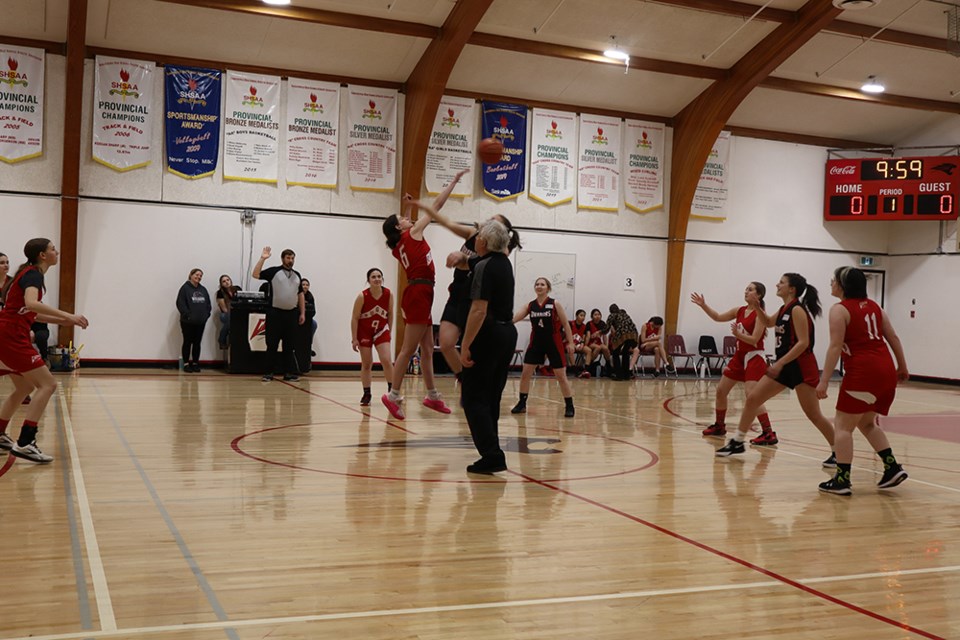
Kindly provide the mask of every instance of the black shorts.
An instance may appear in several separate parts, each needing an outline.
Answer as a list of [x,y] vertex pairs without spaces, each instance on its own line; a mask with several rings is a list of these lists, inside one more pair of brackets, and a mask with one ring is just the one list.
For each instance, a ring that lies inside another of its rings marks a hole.
[[535,365],[543,365],[546,358],[552,368],[564,368],[567,364],[564,350],[561,347],[556,340],[538,340],[534,339],[528,346],[523,360],[524,364]]
[[774,379],[779,383],[790,389],[794,389],[801,384],[805,383],[812,387],[816,388],[819,384],[820,374],[817,361],[813,353],[808,352],[803,354],[795,360],[786,364],[783,368],[779,376]]

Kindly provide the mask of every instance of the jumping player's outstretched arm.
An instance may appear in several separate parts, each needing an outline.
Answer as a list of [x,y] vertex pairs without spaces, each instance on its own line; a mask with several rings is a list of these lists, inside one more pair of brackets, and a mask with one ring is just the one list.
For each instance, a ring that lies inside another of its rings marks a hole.
[[451,181],[438,195],[433,202],[433,206],[436,210],[440,210],[444,205],[457,184],[464,175],[469,172],[469,169],[464,169],[457,173]]
[[439,224],[444,227],[459,235],[459,230],[461,227],[453,225],[450,220],[441,214],[431,205],[422,201],[410,200],[409,205],[419,207],[426,215],[421,215],[413,225],[410,230],[411,237],[418,240],[422,239],[423,230],[434,220]]
[[737,308],[732,309],[724,313],[720,313],[711,308],[706,302],[703,294],[697,292],[691,293],[691,302],[698,306],[713,320],[719,322],[727,321],[735,319],[737,314]]

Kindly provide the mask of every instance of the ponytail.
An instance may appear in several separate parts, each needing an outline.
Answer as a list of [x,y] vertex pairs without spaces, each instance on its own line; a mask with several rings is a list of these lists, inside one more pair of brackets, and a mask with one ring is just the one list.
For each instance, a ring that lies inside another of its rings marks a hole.
[[501,222],[506,227],[508,234],[508,238],[507,249],[508,253],[513,251],[515,249],[522,249],[519,233],[514,228],[512,224],[507,217],[501,214],[498,214],[493,217]]
[[386,239],[386,245],[392,250],[399,244],[402,232],[397,228],[399,221],[397,214],[392,214],[385,219],[382,226],[383,233]]
[[795,289],[797,298],[800,302],[814,318],[819,317],[822,311],[819,299],[819,294],[817,290],[814,286],[808,284],[806,279],[802,275],[795,273],[787,273],[783,275],[787,278],[789,285]]

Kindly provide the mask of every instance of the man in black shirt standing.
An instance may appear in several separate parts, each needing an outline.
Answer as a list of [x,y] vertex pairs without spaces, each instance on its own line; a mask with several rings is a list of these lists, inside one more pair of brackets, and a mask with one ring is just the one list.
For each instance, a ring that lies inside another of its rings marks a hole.
[[[301,289],[301,275],[294,270],[295,254],[292,250],[286,249],[281,252],[281,265],[264,269],[264,262],[271,257],[271,247],[265,247],[252,272],[254,278],[267,281],[270,285],[270,305],[266,316],[267,371],[261,380],[272,381],[274,373],[282,371],[286,381],[298,381],[299,368],[294,355],[294,348],[297,332],[297,326],[305,323],[305,301]],[[283,345],[283,362],[279,367],[276,362],[278,348],[281,341]]]
[[479,257],[472,260],[471,305],[461,345],[460,357],[464,368],[462,374],[462,403],[474,443],[481,456],[479,460],[467,467],[467,472],[490,474],[508,469],[499,441],[498,424],[502,394],[517,341],[517,331],[512,321],[514,293],[514,276],[512,266],[506,254],[509,238],[507,228],[497,220],[489,220],[481,225],[476,240],[476,251]]

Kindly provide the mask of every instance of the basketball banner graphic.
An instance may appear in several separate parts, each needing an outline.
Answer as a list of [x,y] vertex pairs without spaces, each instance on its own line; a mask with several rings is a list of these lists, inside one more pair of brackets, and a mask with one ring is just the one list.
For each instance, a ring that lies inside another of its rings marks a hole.
[[168,171],[183,178],[194,179],[212,175],[218,164],[220,129],[221,86],[222,74],[219,70],[184,67],[166,66],[165,71],[165,139]]
[[44,110],[44,72],[45,52],[41,49],[0,45],[0,159],[9,164],[41,156],[42,150]]
[[731,136],[730,132],[722,131],[718,137],[702,170],[691,208],[691,215],[695,217],[726,220],[725,208],[727,203],[727,189]]
[[398,92],[394,90],[359,86],[349,86],[347,123],[348,129],[348,173],[351,190],[391,192],[395,190],[396,178],[397,137],[396,132]]
[[625,120],[625,152],[626,164],[624,186],[625,206],[632,210],[641,213],[663,207],[663,177],[665,126],[661,123],[655,123],[633,120]]
[[484,101],[482,105],[482,139],[493,138],[501,142],[504,148],[501,160],[495,164],[482,164],[482,180],[485,193],[498,201],[518,197],[525,189],[527,107],[525,105]]
[[338,142],[340,99],[340,87],[338,83],[333,83],[289,78],[287,83],[286,134],[286,185],[291,186],[302,186],[332,188],[337,186],[339,149]]
[[224,179],[268,183],[276,183],[278,179],[280,77],[228,71],[226,77],[226,95],[224,111]]
[[[473,99],[443,96],[440,102],[432,129],[425,162],[425,181],[427,190],[430,195],[438,195],[453,179],[456,174],[465,169],[471,169],[474,165],[476,106]],[[474,179],[471,174],[458,183],[451,194],[452,197],[472,196]]]
[[97,56],[95,60],[95,75],[92,148],[94,160],[118,171],[127,171],[148,166],[151,162],[153,129],[154,63],[103,56]]
[[605,211],[619,211],[621,171],[620,163],[621,153],[621,136],[622,124],[619,118],[581,114],[580,121],[578,180],[578,208]]
[[531,121],[530,166],[531,181],[528,193],[530,198],[551,207],[560,204],[572,201],[575,193],[577,117],[575,113],[538,109],[533,109]]

